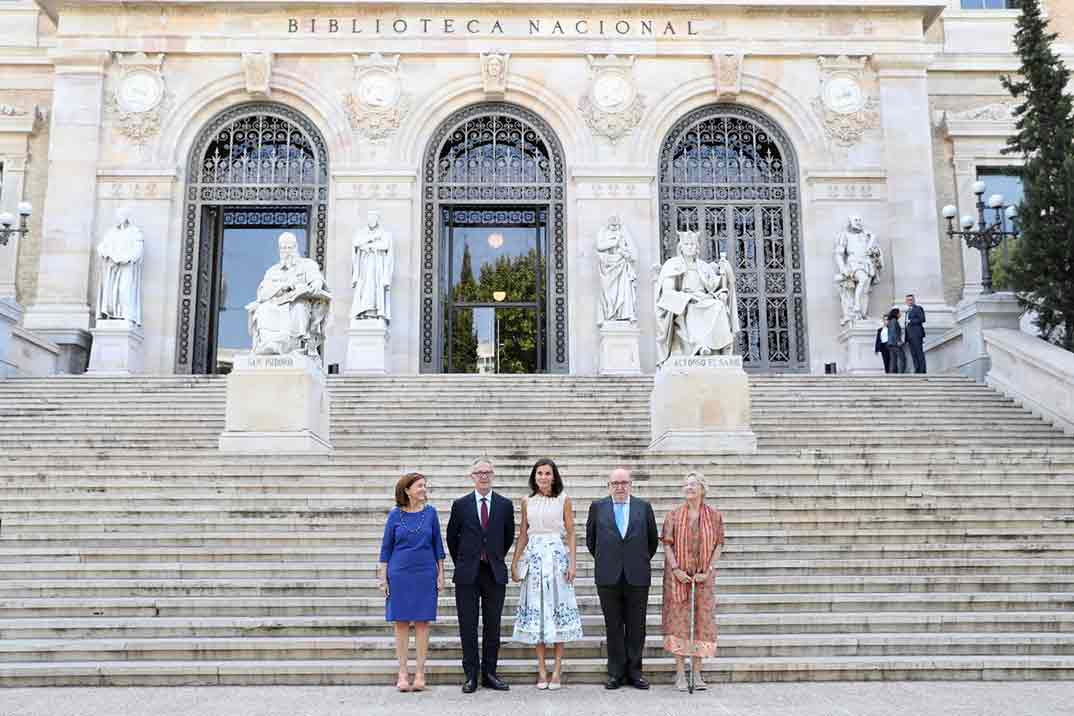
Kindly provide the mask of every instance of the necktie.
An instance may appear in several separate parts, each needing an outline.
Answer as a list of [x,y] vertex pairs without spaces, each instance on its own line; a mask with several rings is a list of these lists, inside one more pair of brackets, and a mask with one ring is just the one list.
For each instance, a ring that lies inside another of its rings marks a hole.
[[[482,496],[481,501],[480,521],[481,521],[482,530],[487,530],[489,519],[489,515],[487,498]],[[480,557],[481,561],[488,562],[486,551],[482,549]]]
[[626,507],[625,503],[614,503],[616,523],[621,536],[621,537],[625,539],[626,530],[625,507]]

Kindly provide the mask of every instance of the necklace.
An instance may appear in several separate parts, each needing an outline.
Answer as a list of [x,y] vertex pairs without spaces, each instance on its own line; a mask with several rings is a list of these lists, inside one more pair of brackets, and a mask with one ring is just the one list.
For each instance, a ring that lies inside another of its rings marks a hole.
[[405,523],[403,515],[408,513],[404,510],[400,510],[400,515],[399,522],[402,527],[412,534],[416,534],[423,528],[427,512],[427,507],[423,507],[420,513],[421,517],[416,527],[412,528]]

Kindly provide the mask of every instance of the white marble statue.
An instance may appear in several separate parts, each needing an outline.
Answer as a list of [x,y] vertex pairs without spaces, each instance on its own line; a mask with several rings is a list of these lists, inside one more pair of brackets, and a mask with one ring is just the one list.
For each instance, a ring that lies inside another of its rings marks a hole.
[[268,269],[258,287],[256,300],[245,306],[249,313],[249,331],[253,340],[252,353],[266,355],[298,353],[317,358],[323,345],[331,298],[317,261],[299,256],[297,238],[293,233],[283,232],[278,239],[280,261]]
[[394,260],[392,235],[380,225],[379,211],[368,211],[367,224],[357,232],[352,243],[352,284],[354,291],[350,315],[353,319],[381,318],[390,322],[390,288],[393,277]]
[[96,249],[99,257],[100,279],[98,289],[97,314],[99,318],[112,319],[125,319],[137,325],[142,324],[142,268],[144,253],[143,233],[130,219],[129,209],[121,208],[116,211],[116,223],[105,235]]
[[613,215],[599,232],[596,243],[601,289],[599,324],[616,321],[637,322],[637,292],[636,288],[637,272],[636,268],[637,252],[626,228],[621,223],[618,217]]
[[850,216],[846,228],[836,235],[834,254],[837,270],[835,278],[840,295],[842,307],[842,326],[867,317],[869,300],[872,287],[878,282],[880,273],[883,268],[883,256],[874,234],[865,230],[863,219],[859,216]]
[[661,365],[670,357],[720,354],[729,355],[733,353],[736,335],[740,331],[734,273],[726,254],[722,254],[718,262],[708,263],[700,258],[700,246],[697,232],[678,232],[678,255],[669,258],[660,268],[655,288],[657,364]]

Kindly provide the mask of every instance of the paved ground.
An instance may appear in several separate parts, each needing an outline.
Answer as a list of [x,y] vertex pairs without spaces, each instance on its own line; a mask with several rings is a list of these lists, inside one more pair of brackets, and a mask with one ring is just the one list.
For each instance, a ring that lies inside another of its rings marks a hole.
[[498,716],[528,714],[547,716],[623,716],[631,713],[658,716],[1052,716],[1074,715],[1074,682],[961,683],[911,682],[905,683],[763,684],[722,685],[692,696],[677,693],[664,686],[645,693],[629,689],[610,693],[593,686],[566,687],[560,693],[541,693],[516,686],[508,696],[485,691],[472,696],[462,695],[457,688],[437,687],[423,694],[400,694],[386,687],[233,687],[0,689],[0,716],[380,716],[416,716],[423,713],[438,716]]

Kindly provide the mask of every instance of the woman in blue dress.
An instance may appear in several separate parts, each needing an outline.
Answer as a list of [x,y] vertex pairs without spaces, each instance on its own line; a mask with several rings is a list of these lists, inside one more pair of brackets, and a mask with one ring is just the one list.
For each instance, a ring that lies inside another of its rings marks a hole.
[[[435,509],[426,504],[427,495],[426,480],[422,474],[415,472],[404,475],[397,483],[395,491],[396,508],[389,513],[385,527],[377,574],[378,586],[386,597],[386,620],[395,623],[396,652],[399,663],[397,687],[400,691],[421,691],[425,689],[425,664],[428,647],[429,623],[436,620],[438,597],[444,586],[444,551],[439,520]],[[411,623],[415,630],[416,670],[413,683],[409,682],[408,665],[409,636]]]

